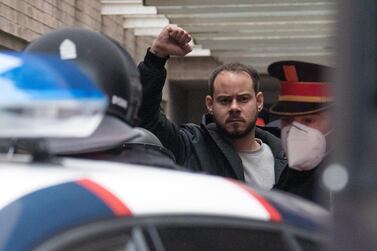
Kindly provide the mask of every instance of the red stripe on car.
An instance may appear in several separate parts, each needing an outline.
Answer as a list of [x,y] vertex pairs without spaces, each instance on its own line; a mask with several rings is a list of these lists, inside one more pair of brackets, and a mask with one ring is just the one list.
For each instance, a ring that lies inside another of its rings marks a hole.
[[282,218],[280,213],[264,198],[255,191],[248,186],[240,182],[233,180],[229,179],[229,181],[230,181],[238,186],[247,192],[255,198],[266,210],[270,215],[271,221],[282,221]]
[[77,183],[92,193],[100,199],[113,211],[115,215],[120,216],[128,216],[132,215],[131,211],[130,210],[124,203],[108,190],[99,184],[89,179],[82,179],[75,182]]

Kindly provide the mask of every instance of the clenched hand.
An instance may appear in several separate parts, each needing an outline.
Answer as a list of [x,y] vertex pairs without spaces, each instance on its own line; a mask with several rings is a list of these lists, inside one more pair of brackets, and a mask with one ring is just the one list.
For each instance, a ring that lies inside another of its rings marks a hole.
[[176,56],[184,56],[193,50],[192,49],[189,44],[191,40],[191,36],[188,32],[181,28],[176,26],[167,25],[161,32],[158,36],[154,41],[150,50],[153,53],[161,57],[165,57],[173,55]]

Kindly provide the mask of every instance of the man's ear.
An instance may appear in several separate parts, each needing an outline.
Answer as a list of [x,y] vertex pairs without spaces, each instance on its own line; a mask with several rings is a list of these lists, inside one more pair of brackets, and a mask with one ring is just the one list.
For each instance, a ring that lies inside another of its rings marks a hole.
[[263,108],[264,102],[264,97],[262,92],[258,92],[256,95],[256,100],[258,112],[261,112]]
[[205,102],[207,109],[208,113],[212,114],[213,112],[213,98],[209,95],[208,94],[205,98]]

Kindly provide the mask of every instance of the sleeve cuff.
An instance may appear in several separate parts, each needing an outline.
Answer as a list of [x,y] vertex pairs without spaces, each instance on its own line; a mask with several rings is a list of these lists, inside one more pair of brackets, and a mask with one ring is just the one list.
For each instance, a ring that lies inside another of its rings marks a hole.
[[164,68],[164,67],[166,63],[169,58],[170,57],[163,57],[165,58],[156,55],[151,52],[150,53],[150,48],[148,48],[147,52],[144,59],[144,62],[147,62],[154,66],[154,67],[159,68]]

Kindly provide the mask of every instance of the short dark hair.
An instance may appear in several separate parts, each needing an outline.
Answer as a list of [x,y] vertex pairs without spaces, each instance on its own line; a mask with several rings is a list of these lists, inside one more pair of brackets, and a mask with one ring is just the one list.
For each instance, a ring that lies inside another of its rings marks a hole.
[[253,84],[253,88],[256,94],[259,91],[260,87],[260,77],[257,71],[253,68],[249,66],[239,63],[227,63],[229,64],[224,64],[217,67],[210,75],[208,85],[209,83],[209,93],[212,97],[213,96],[214,90],[214,81],[217,76],[222,72],[224,71],[240,73],[238,72],[245,72],[251,77]]

